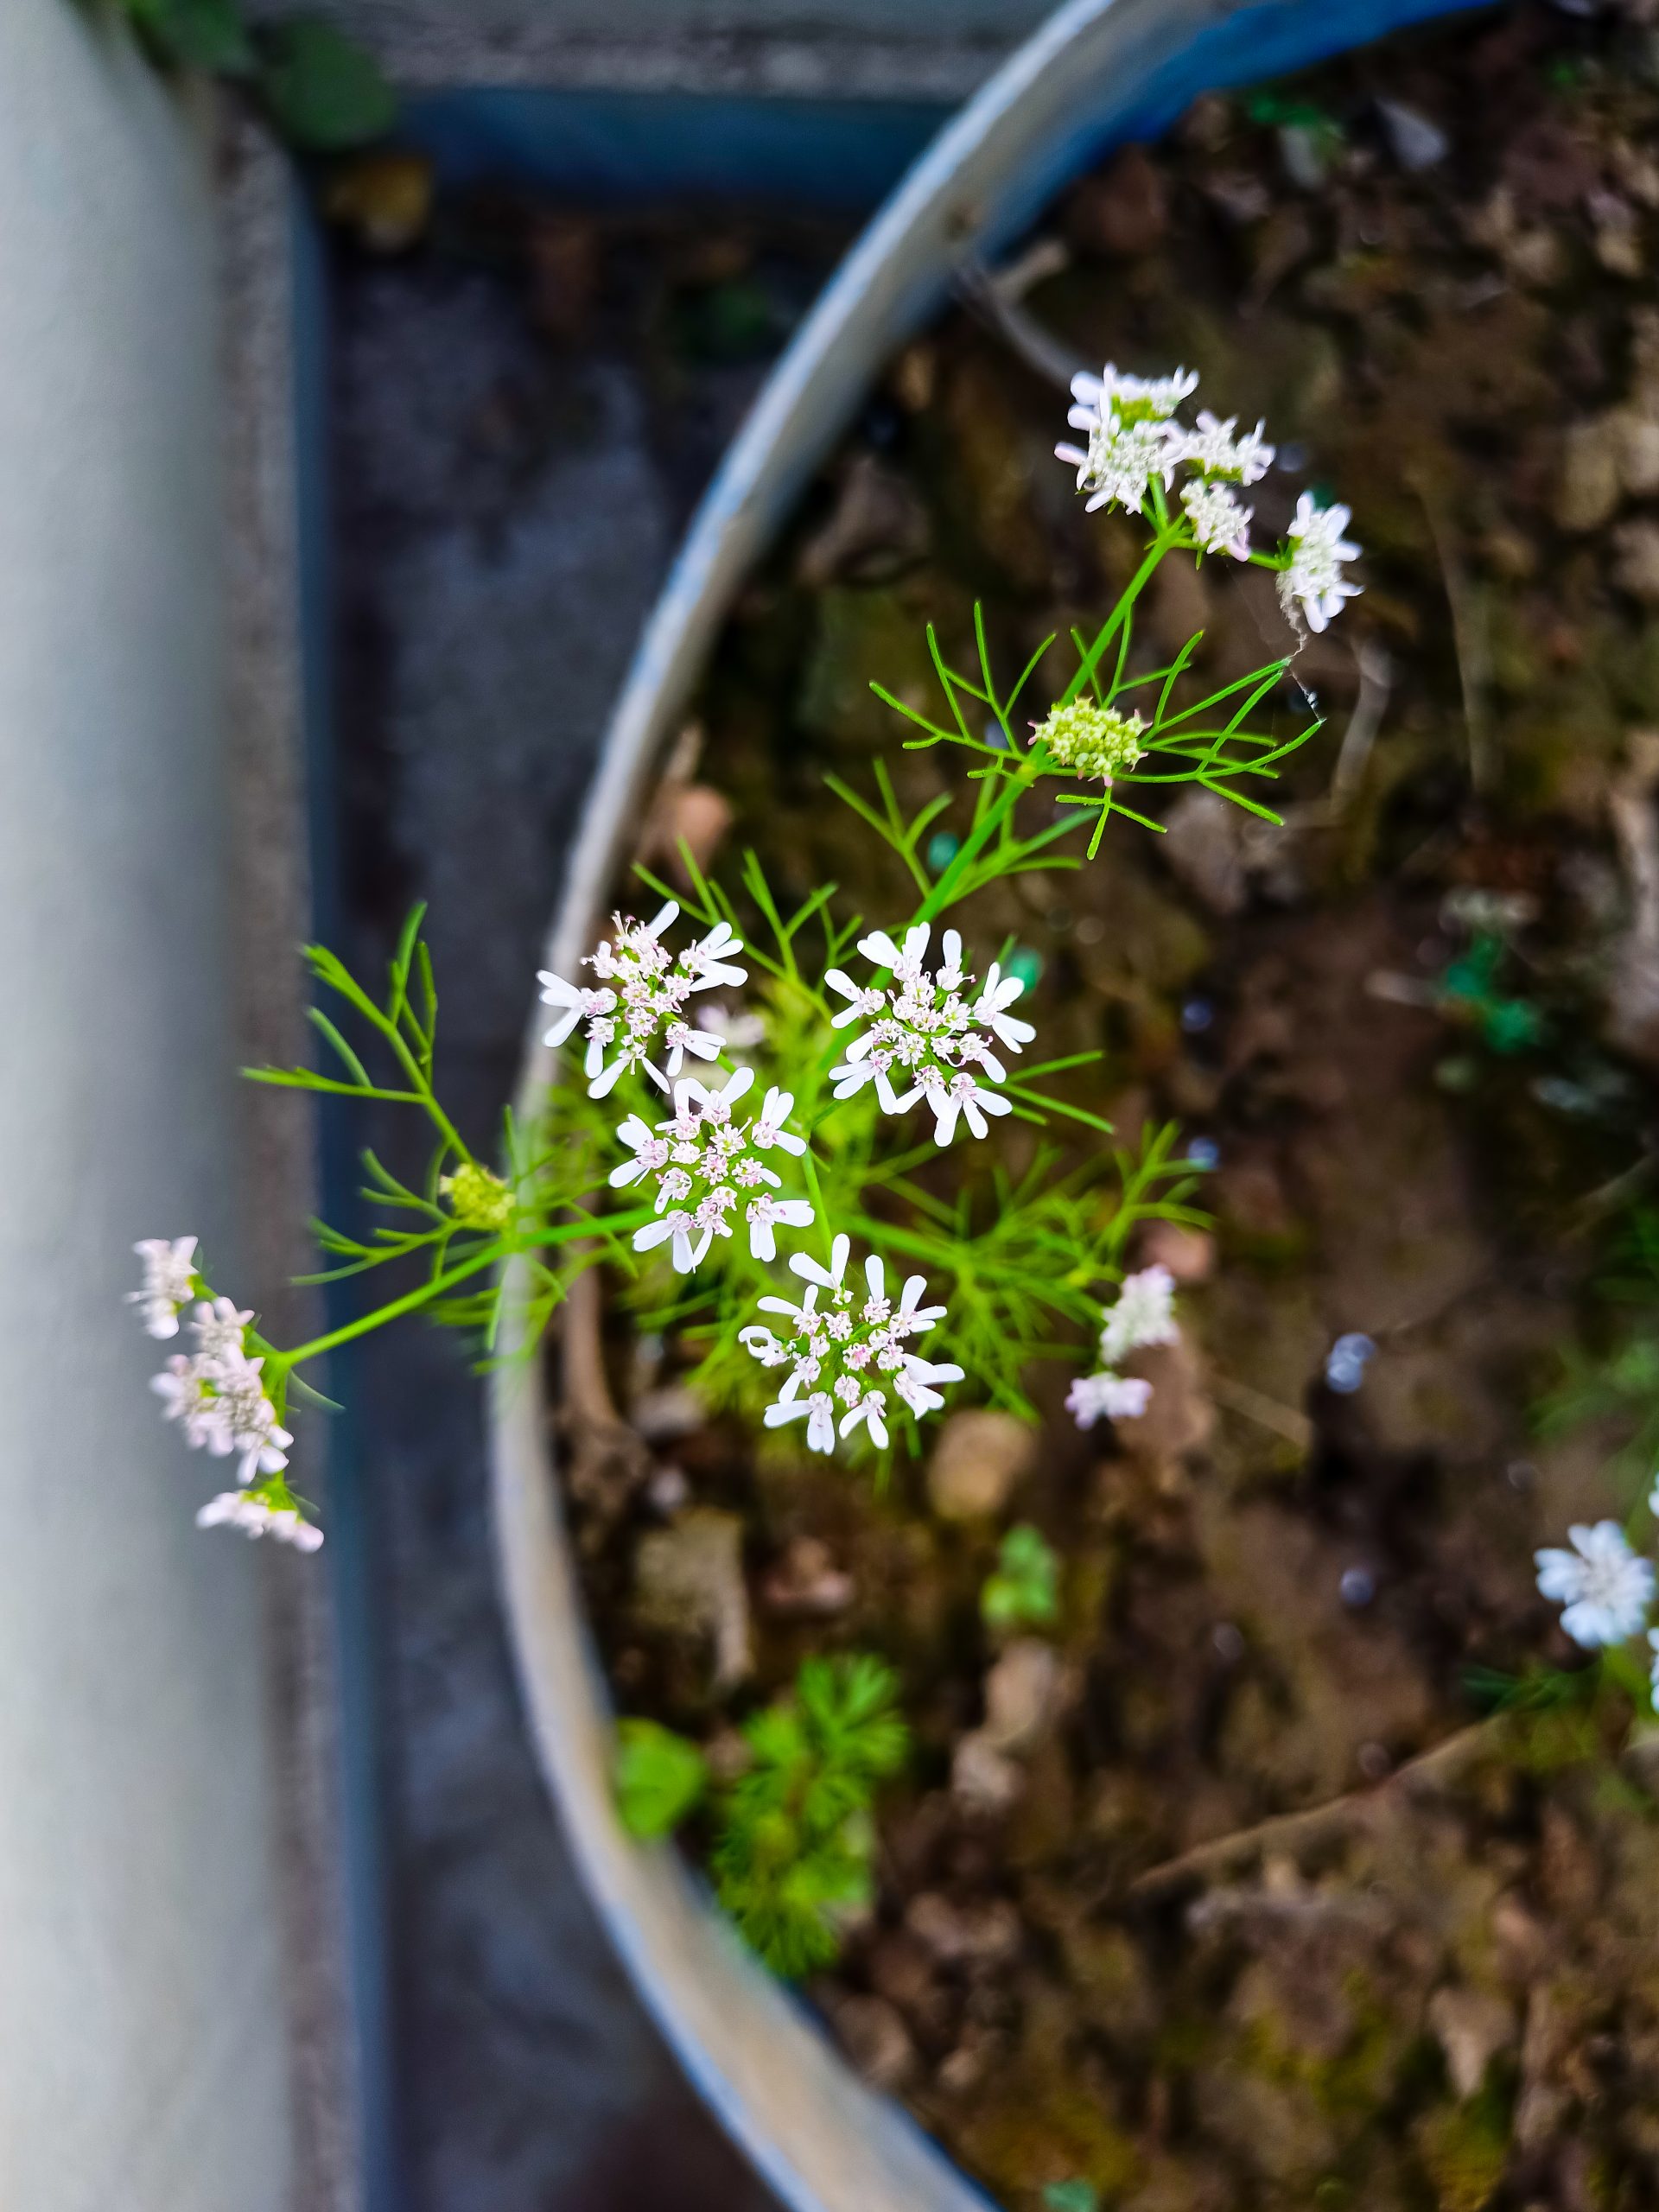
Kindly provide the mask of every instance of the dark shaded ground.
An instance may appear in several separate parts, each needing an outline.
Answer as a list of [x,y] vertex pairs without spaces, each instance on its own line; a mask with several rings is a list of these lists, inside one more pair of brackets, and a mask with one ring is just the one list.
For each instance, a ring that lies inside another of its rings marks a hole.
[[[396,263],[336,252],[333,382],[342,952],[363,975],[379,970],[408,904],[426,898],[443,1007],[440,1084],[457,1119],[483,1147],[512,1084],[538,948],[606,715],[690,506],[787,327],[827,270],[839,241],[815,234],[756,256],[741,228],[718,222],[606,233],[505,205],[442,214],[436,239]],[[578,1890],[527,1740],[494,1584],[480,1391],[454,1340],[427,1331],[395,1331],[361,1347],[350,1378],[375,1609],[400,2202],[431,2212],[604,2212],[651,2203],[756,2212],[768,2201],[702,2113],[633,1999]],[[410,1133],[388,1109],[352,1123],[350,1137],[408,1165]]]

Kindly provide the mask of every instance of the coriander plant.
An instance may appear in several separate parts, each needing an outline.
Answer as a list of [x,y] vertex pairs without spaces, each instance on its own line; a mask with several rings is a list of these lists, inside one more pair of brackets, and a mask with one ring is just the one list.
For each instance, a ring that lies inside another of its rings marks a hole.
[[[954,668],[929,632],[943,707],[936,718],[881,692],[908,724],[906,749],[964,754],[963,778],[907,815],[884,762],[865,793],[828,781],[892,852],[911,910],[877,921],[842,912],[829,883],[786,913],[753,851],[728,887],[682,855],[689,887],[678,895],[639,870],[662,903],[648,918],[619,917],[575,978],[542,973],[550,1046],[580,1047],[538,1129],[506,1128],[493,1164],[473,1152],[435,1090],[437,995],[416,909],[375,996],[324,948],[307,956],[328,1004],[312,1010],[327,1065],[251,1071],[257,1081],[404,1104],[427,1122],[435,1145],[423,1182],[408,1185],[368,1154],[365,1198],[385,1218],[366,1239],[323,1227],[328,1278],[403,1266],[410,1285],[342,1327],[283,1351],[209,1280],[194,1239],[146,1240],[141,1306],[152,1335],[172,1338],[188,1306],[194,1349],[173,1357],[154,1387],[191,1446],[237,1459],[236,1479],[198,1518],[315,1547],[321,1535],[288,1478],[290,1406],[308,1391],[299,1371],[346,1341],[416,1310],[474,1329],[493,1351],[505,1262],[529,1263],[535,1322],[547,1323],[581,1272],[601,1265],[653,1328],[669,1326],[697,1357],[693,1387],[825,1454],[841,1448],[882,1465],[957,1385],[1030,1418],[1029,1370],[1098,1329],[1101,1365],[1074,1383],[1067,1404],[1080,1425],[1144,1412],[1148,1384],[1119,1370],[1130,1351],[1173,1336],[1169,1278],[1156,1268],[1123,1279],[1128,1238],[1150,1216],[1185,1221],[1195,1177],[1166,1128],[1108,1149],[1109,1123],[1051,1084],[1101,1055],[1043,1058],[1011,946],[973,942],[974,894],[1001,878],[1084,864],[1061,845],[1085,825],[1091,860],[1114,812],[1157,830],[1124,794],[1193,782],[1266,816],[1262,791],[1318,723],[1255,726],[1307,695],[1286,680],[1293,654],[1208,691],[1197,676],[1201,636],[1158,667],[1135,649],[1136,605],[1164,560],[1224,558],[1270,568],[1292,626],[1322,629],[1357,588],[1345,580],[1347,510],[1301,499],[1283,545],[1257,549],[1242,494],[1273,462],[1262,428],[1177,415],[1197,377],[1144,379],[1112,369],[1076,380],[1070,423],[1084,442],[1058,446],[1092,509],[1122,507],[1147,524],[1145,556],[1095,635],[1069,639],[1071,671],[1039,714],[1024,713],[1037,681],[1068,649],[1050,638],[1005,690],[976,610],[972,671]],[[1022,1168],[940,1176],[938,1161],[1016,1119],[1047,1133]],[[930,830],[954,809],[963,825],[937,869]],[[714,997],[749,987],[741,1007]]]
[[[1173,1280],[1160,1266],[1124,1273],[1129,1237],[1149,1217],[1190,1223],[1196,1173],[1166,1127],[1115,1146],[1109,1122],[1056,1082],[1100,1060],[1097,1052],[1043,1058],[1014,945],[977,941],[975,895],[1000,880],[1093,861],[1114,813],[1156,830],[1141,793],[1193,783],[1274,821],[1262,795],[1313,728],[1287,656],[1206,690],[1196,635],[1162,665],[1135,645],[1136,606],[1163,561],[1226,559],[1272,569],[1292,630],[1322,629],[1351,595],[1347,510],[1302,500],[1279,549],[1258,550],[1241,495],[1273,462],[1262,428],[1177,416],[1197,378],[1137,378],[1111,368],[1077,380],[1070,423],[1084,442],[1058,446],[1090,508],[1122,507],[1146,524],[1145,556],[1095,634],[1047,639],[1005,688],[976,609],[972,669],[953,667],[929,632],[940,704],[931,715],[875,688],[902,719],[904,748],[961,760],[961,777],[908,812],[884,760],[866,791],[826,781],[891,853],[900,896],[874,919],[846,912],[827,882],[788,910],[753,850],[728,884],[703,873],[683,846],[681,891],[637,871],[659,903],[646,918],[619,915],[575,976],[541,973],[549,1048],[570,1048],[536,1128],[505,1120],[499,1152],[481,1158],[443,1107],[435,1084],[437,995],[417,907],[375,993],[322,947],[309,950],[322,1066],[250,1071],[257,1081],[405,1106],[429,1131],[425,1175],[410,1184],[365,1152],[364,1198],[380,1218],[365,1237],[322,1225],[323,1281],[399,1270],[401,1287],[358,1317],[293,1348],[276,1346],[213,1279],[194,1236],[143,1241],[138,1306],[152,1337],[193,1336],[153,1382],[188,1445],[235,1461],[235,1478],[196,1518],[314,1550],[323,1536],[289,1475],[295,1406],[325,1403],[301,1373],[344,1343],[416,1311],[470,1331],[495,1357],[507,1262],[527,1276],[532,1346],[582,1273],[598,1267],[645,1330],[671,1332],[701,1401],[882,1475],[956,1389],[1033,1421],[1032,1371],[1097,1336],[1098,1362],[1072,1382],[1065,1405],[1080,1427],[1144,1414],[1152,1385],[1123,1370],[1132,1353],[1175,1338]],[[698,1748],[647,1720],[619,1730],[618,1804],[634,1834],[663,1835],[709,1807],[718,1894],[754,1948],[781,1973],[801,1974],[835,1955],[842,1921],[869,1895],[871,1793],[904,1752],[893,1677],[874,1658],[806,1663],[792,1699],[749,1717],[745,1771],[717,1789]],[[1034,1529],[1014,1529],[982,1596],[986,1624],[999,1631],[1054,1622],[1058,1565]],[[1039,1134],[982,1166],[971,1152],[1014,1122]]]

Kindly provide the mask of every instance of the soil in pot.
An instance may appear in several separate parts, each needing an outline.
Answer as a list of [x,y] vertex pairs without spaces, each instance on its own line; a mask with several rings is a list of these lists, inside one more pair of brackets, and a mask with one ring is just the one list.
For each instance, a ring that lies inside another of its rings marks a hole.
[[[1495,1680],[1583,1662],[1536,1589],[1532,1553],[1577,1522],[1631,1512],[1651,1469],[1618,1447],[1649,1417],[1641,1306],[1611,1309],[1599,1285],[1649,1195],[1651,1076],[1659,1046],[1659,44],[1635,11],[1497,10],[1346,59],[1294,84],[1199,104],[1162,147],[1122,152],[1052,209],[990,321],[958,312],[903,355],[731,619],[696,708],[705,776],[787,893],[825,881],[874,920],[909,911],[892,857],[822,791],[826,770],[859,784],[900,734],[868,683],[927,696],[926,623],[964,654],[977,600],[1004,668],[1113,600],[1136,555],[1131,526],[1085,515],[1052,449],[1065,411],[1030,326],[1084,363],[1201,370],[1201,397],[1278,435],[1283,473],[1255,493],[1271,528],[1309,484],[1352,505],[1366,592],[1295,664],[1328,720],[1278,790],[1279,828],[1187,790],[1154,836],[1117,822],[1093,866],[993,887],[969,912],[976,939],[1016,941],[1046,1052],[1104,1050],[1076,1084],[1124,1134],[1172,1118],[1205,1166],[1209,1229],[1151,1227],[1135,1255],[1178,1279],[1182,1341],[1148,1355],[1146,1417],[1080,1433],[1059,1403],[1088,1351],[1033,1377],[1041,1427],[960,1404],[885,1488],[701,1417],[679,1385],[692,1348],[609,1322],[615,1388],[642,1440],[626,1471],[572,1496],[588,1593],[621,1705],[719,1745],[814,1651],[876,1650],[898,1669],[913,1749],[881,1802],[878,1900],[810,1990],[849,2050],[1002,2201],[1179,2208],[1633,2207],[1659,2201],[1659,1823],[1642,1730],[1607,1700],[1501,1698]],[[1144,645],[1164,658],[1198,626],[1223,677],[1279,650],[1273,598],[1213,565],[1166,576]],[[720,1527],[725,1640],[666,1628],[638,1602],[641,1553],[711,1546]],[[1055,1618],[995,1626],[982,1600],[1011,1529],[1030,1527],[1058,1562]],[[902,795],[919,804],[949,772],[930,753],[899,756]],[[973,1158],[1021,1165],[1027,1136],[1004,1123]]]

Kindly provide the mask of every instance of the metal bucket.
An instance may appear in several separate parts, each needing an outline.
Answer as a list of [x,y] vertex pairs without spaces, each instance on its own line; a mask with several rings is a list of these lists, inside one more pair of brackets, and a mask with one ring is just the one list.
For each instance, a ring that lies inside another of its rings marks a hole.
[[[1114,143],[1155,137],[1205,89],[1270,78],[1451,8],[1452,0],[1074,0],[1019,49],[939,137],[867,230],[779,364],[707,494],[642,640],[607,734],[546,951],[547,965],[566,974],[588,948],[705,653],[752,565],[886,362],[948,298],[956,273],[1014,240],[1057,191]],[[534,1357],[504,1363],[493,1391],[493,1467],[497,1540],[509,1621],[537,1751],[592,1898],[650,2012],[711,2110],[791,2212],[968,2212],[986,2202],[896,2104],[866,2089],[790,1993],[753,1961],[671,1846],[641,1847],[622,1831],[612,1804],[610,1700],[586,1626],[562,1517],[541,1364]],[[557,1056],[540,1045],[538,1020],[527,1050],[518,1111],[536,1116],[557,1071]],[[513,1351],[524,1284],[512,1283],[506,1351]]]

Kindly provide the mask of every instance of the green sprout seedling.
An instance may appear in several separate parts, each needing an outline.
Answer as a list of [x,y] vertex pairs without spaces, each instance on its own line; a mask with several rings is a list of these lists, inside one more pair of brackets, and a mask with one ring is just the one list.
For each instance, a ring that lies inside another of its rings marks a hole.
[[[896,1708],[897,1678],[883,1662],[866,1654],[804,1662],[791,1694],[752,1716],[742,1729],[750,1764],[715,1799],[713,1864],[720,1900],[752,1947],[777,1974],[794,1980],[835,1960],[847,1920],[870,1902],[874,1831],[869,1816],[877,1783],[901,1766],[908,1734]],[[620,1815],[632,1835],[651,1840],[670,1833],[704,1801],[709,1784],[709,1764],[696,1745],[654,1723],[632,1719],[620,1727],[615,1783]]]
[[1101,2202],[1099,2193],[1091,2183],[1083,2177],[1073,2177],[1062,2182],[1049,2184],[1043,2192],[1044,2212],[1098,2212]]
[[1498,986],[1509,949],[1498,936],[1478,936],[1465,956],[1449,964],[1439,985],[1441,1007],[1474,1027],[1492,1052],[1508,1057],[1541,1042],[1545,1024],[1538,1008],[1526,999],[1507,995]]
[[1007,1532],[1000,1548],[997,1566],[982,1588],[980,1601],[981,1613],[988,1628],[1001,1631],[1052,1625],[1058,1618],[1059,1565],[1057,1554],[1033,1525],[1021,1522]]
[[614,1777],[618,1812],[627,1832],[640,1840],[654,1840],[672,1833],[702,1802],[709,1783],[709,1764],[701,1749],[677,1732],[648,1719],[631,1718],[619,1723]]

